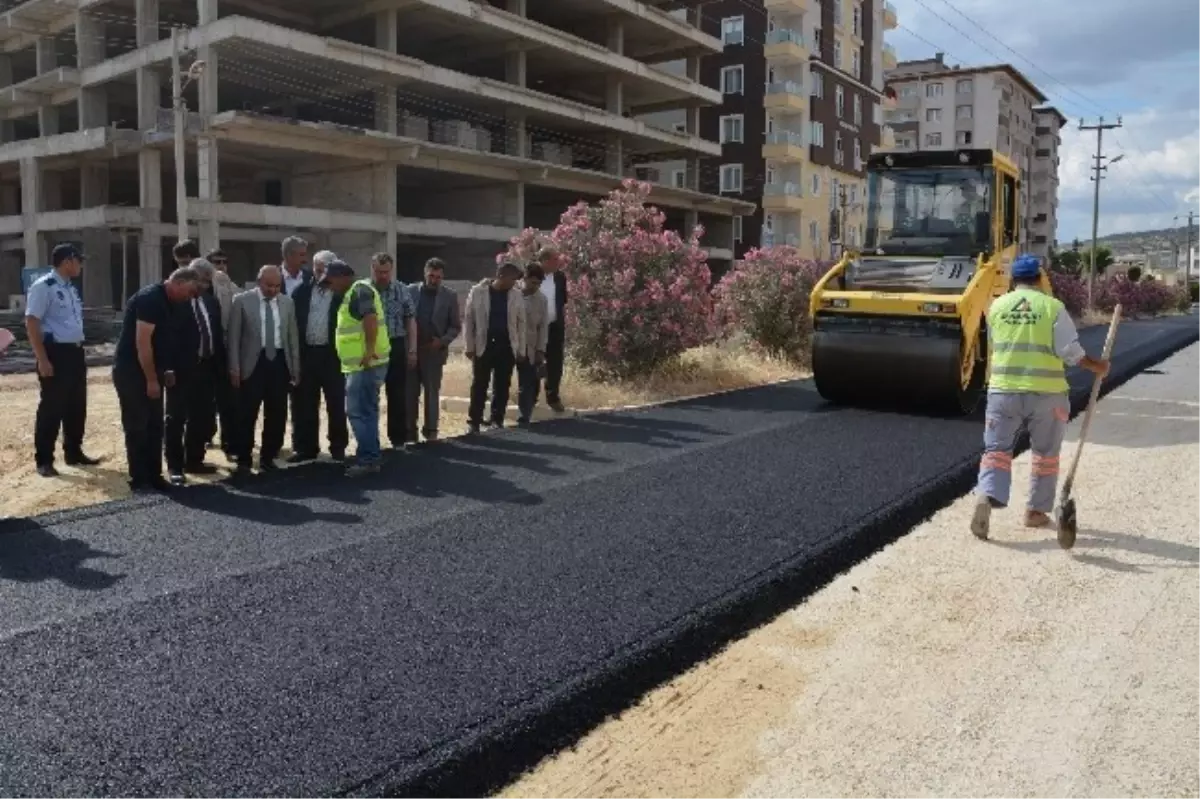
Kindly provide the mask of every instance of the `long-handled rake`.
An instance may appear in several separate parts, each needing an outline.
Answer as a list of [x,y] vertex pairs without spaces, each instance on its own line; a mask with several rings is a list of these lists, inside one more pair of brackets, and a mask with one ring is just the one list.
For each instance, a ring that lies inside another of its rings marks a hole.
[[[1085,416],[1081,426],[1077,446],[1061,490],[1059,505],[1057,509],[1057,539],[1061,548],[1070,550],[1075,544],[1077,532],[1077,517],[1075,500],[1071,495],[1074,479],[1102,383],[1102,377],[1096,374],[1093,384]],[[1103,350],[1102,359],[1109,360],[1114,343],[1122,309],[1119,303],[1114,310]]]

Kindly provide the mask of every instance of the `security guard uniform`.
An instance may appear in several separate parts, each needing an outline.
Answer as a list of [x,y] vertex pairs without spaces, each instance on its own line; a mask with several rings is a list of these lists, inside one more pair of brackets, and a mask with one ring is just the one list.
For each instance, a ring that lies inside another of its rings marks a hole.
[[1074,324],[1061,301],[1040,291],[1031,281],[1038,279],[1040,260],[1034,255],[1021,255],[1013,261],[1012,276],[1017,282],[1012,291],[996,299],[989,308],[987,322],[992,354],[984,436],[985,451],[981,460],[976,491],[978,500],[972,530],[978,538],[986,538],[990,509],[1007,506],[1010,497],[1014,448],[1022,427],[1028,430],[1032,452],[1032,478],[1028,497],[1026,525],[1039,527],[1047,523],[1054,504],[1058,478],[1060,452],[1070,413],[1069,389],[1064,364],[1077,364],[1084,356]]
[[44,353],[54,373],[48,377],[39,375],[40,397],[36,415],[34,439],[35,461],[39,473],[45,476],[55,476],[54,455],[60,427],[63,435],[64,460],[69,465],[93,465],[100,462],[83,454],[82,445],[86,422],[87,398],[87,369],[85,360],[82,300],[69,275],[63,273],[63,266],[72,260],[83,261],[84,256],[73,244],[60,244],[54,248],[52,256],[54,270],[33,283],[27,294],[26,319],[37,319]]

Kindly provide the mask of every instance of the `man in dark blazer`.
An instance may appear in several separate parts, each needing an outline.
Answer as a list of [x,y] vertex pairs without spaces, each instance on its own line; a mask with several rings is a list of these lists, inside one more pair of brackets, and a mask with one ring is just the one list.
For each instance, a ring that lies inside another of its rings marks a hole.
[[346,383],[335,347],[336,318],[343,297],[329,286],[320,284],[326,266],[337,259],[336,254],[326,250],[313,256],[313,279],[296,288],[292,296],[296,317],[300,349],[301,375],[299,382],[292,392],[292,453],[287,463],[297,463],[314,460],[319,452],[319,416],[321,395],[324,395],[328,424],[327,435],[330,455],[337,461],[344,460],[349,438],[346,404]]
[[283,275],[283,282],[282,293],[290,298],[300,286],[313,283],[313,272],[303,267],[308,259],[308,243],[302,238],[298,236],[289,236],[282,241],[281,246],[282,261],[280,268]]
[[445,264],[440,258],[431,258],[424,266],[424,280],[409,286],[416,312],[418,349],[416,371],[407,379],[407,420],[409,427],[407,438],[412,443],[417,442],[417,419],[421,398],[424,397],[425,411],[424,422],[421,431],[427,442],[436,441],[438,436],[440,389],[451,343],[458,337],[461,329],[461,317],[457,293],[443,284]]
[[547,298],[548,314],[546,361],[546,380],[545,384],[547,404],[555,411],[561,413],[566,409],[560,399],[560,387],[564,369],[565,347],[565,325],[566,305],[568,301],[567,281],[562,269],[566,260],[557,248],[549,245],[541,249],[537,261],[542,267],[546,278],[542,283],[540,290]]
[[204,462],[207,444],[215,419],[218,381],[226,379],[226,357],[220,304],[210,291],[214,269],[210,263],[197,257],[188,265],[200,275],[199,295],[187,302],[175,304],[171,310],[177,334],[174,338],[175,383],[166,388],[166,410],[163,434],[169,482],[173,485],[183,485],[186,481],[185,474],[213,474],[216,468]]

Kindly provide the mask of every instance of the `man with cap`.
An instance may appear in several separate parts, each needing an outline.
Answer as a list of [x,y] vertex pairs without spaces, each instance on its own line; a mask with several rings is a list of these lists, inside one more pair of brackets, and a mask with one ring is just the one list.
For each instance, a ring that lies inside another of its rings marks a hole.
[[1012,290],[994,300],[988,312],[987,324],[992,355],[984,433],[985,452],[982,457],[976,490],[977,501],[971,524],[972,533],[979,539],[987,539],[991,509],[1005,507],[1009,502],[1013,453],[1021,428],[1028,429],[1032,454],[1032,478],[1024,521],[1027,528],[1048,526],[1055,499],[1059,468],[1059,454],[1069,418],[1070,402],[1064,364],[1077,365],[1101,377],[1108,373],[1109,362],[1089,357],[1080,345],[1075,325],[1062,302],[1039,289],[1040,258],[1026,254],[1016,257],[1011,268]]
[[381,462],[379,398],[380,390],[386,378],[391,347],[382,297],[369,279],[354,280],[354,271],[342,261],[336,260],[328,265],[322,282],[327,282],[335,294],[343,297],[337,311],[335,331],[335,347],[342,371],[346,376],[347,415],[357,443],[356,462],[347,469],[347,475],[356,476],[378,471]]
[[82,445],[86,422],[87,400],[87,368],[85,360],[82,300],[72,281],[82,272],[84,255],[74,244],[64,243],[56,246],[52,253],[52,271],[33,283],[29,290],[25,317],[27,334],[35,355],[40,386],[40,398],[36,416],[34,442],[37,473],[44,477],[56,476],[54,453],[60,428],[63,434],[64,461],[69,465],[96,465],[100,461],[84,454]]

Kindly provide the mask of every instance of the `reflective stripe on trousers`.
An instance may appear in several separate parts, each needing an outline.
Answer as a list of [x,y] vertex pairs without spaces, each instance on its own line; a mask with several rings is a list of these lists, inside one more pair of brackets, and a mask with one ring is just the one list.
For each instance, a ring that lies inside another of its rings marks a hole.
[[1058,478],[1060,453],[1069,417],[1069,397],[1064,394],[988,392],[984,438],[985,452],[981,459],[976,493],[990,498],[1002,505],[1008,505],[1011,489],[1011,466],[1016,441],[1023,427],[1029,431],[1032,454],[1031,479],[1027,508],[1048,513],[1053,511]]

